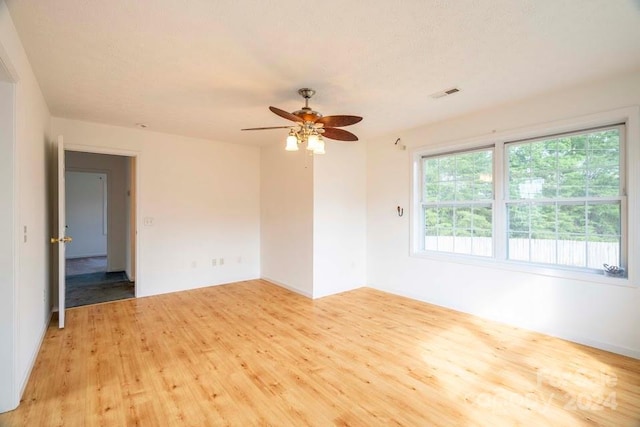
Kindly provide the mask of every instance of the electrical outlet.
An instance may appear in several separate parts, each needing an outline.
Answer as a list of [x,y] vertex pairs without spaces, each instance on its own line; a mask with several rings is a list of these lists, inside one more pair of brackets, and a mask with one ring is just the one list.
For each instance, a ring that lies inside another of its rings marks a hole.
[[213,258],[215,259],[212,259],[212,266],[215,267],[217,266],[217,259]]
[[220,265],[224,265],[224,258],[220,258],[219,263]]

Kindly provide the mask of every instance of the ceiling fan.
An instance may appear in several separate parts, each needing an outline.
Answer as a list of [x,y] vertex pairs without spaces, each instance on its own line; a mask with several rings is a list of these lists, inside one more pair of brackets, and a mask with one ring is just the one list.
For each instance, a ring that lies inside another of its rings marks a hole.
[[305,100],[305,106],[298,110],[291,113],[281,109],[271,106],[269,108],[274,114],[297,123],[293,125],[284,126],[249,128],[241,129],[242,131],[276,129],[291,129],[287,138],[286,151],[297,151],[299,144],[307,142],[307,149],[312,151],[316,154],[324,154],[324,143],[323,138],[327,138],[340,141],[357,141],[358,137],[352,133],[339,128],[355,124],[361,121],[363,117],[348,115],[341,115],[325,116],[309,107],[309,99],[315,94],[315,90],[308,88],[302,88],[297,91]]

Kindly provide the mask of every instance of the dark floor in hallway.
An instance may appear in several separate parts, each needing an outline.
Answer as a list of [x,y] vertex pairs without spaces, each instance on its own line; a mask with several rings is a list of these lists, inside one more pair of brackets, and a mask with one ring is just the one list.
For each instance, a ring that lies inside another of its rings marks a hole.
[[89,257],[66,259],[66,275],[71,276],[90,273],[101,272],[107,272],[107,256],[95,256],[93,257]]
[[136,297],[135,296],[134,283],[129,281],[124,271],[114,272],[107,272],[107,256],[95,257],[66,259],[66,307],[68,308]]

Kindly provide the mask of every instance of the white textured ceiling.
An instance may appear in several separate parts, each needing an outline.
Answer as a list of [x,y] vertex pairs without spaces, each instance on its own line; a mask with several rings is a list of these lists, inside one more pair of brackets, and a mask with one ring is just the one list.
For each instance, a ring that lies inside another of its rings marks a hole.
[[[324,114],[352,114],[364,116],[364,121],[347,129],[364,139],[389,132],[432,122],[566,86],[640,68],[640,2],[636,0],[329,0],[318,2],[288,0],[7,0],[9,9],[53,115],[126,126],[144,122],[153,130],[223,141],[252,144],[282,142],[285,131],[240,132],[239,128],[290,124],[267,110],[270,104],[292,112],[304,104],[295,91],[302,86],[318,90],[310,105]],[[457,85],[462,92],[436,101],[429,94]]]

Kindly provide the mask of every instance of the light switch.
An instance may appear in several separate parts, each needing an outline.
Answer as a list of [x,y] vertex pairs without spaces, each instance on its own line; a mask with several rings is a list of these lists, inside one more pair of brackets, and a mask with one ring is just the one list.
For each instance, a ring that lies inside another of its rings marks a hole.
[[154,222],[154,218],[150,217],[145,217],[144,220],[144,226],[153,226]]

